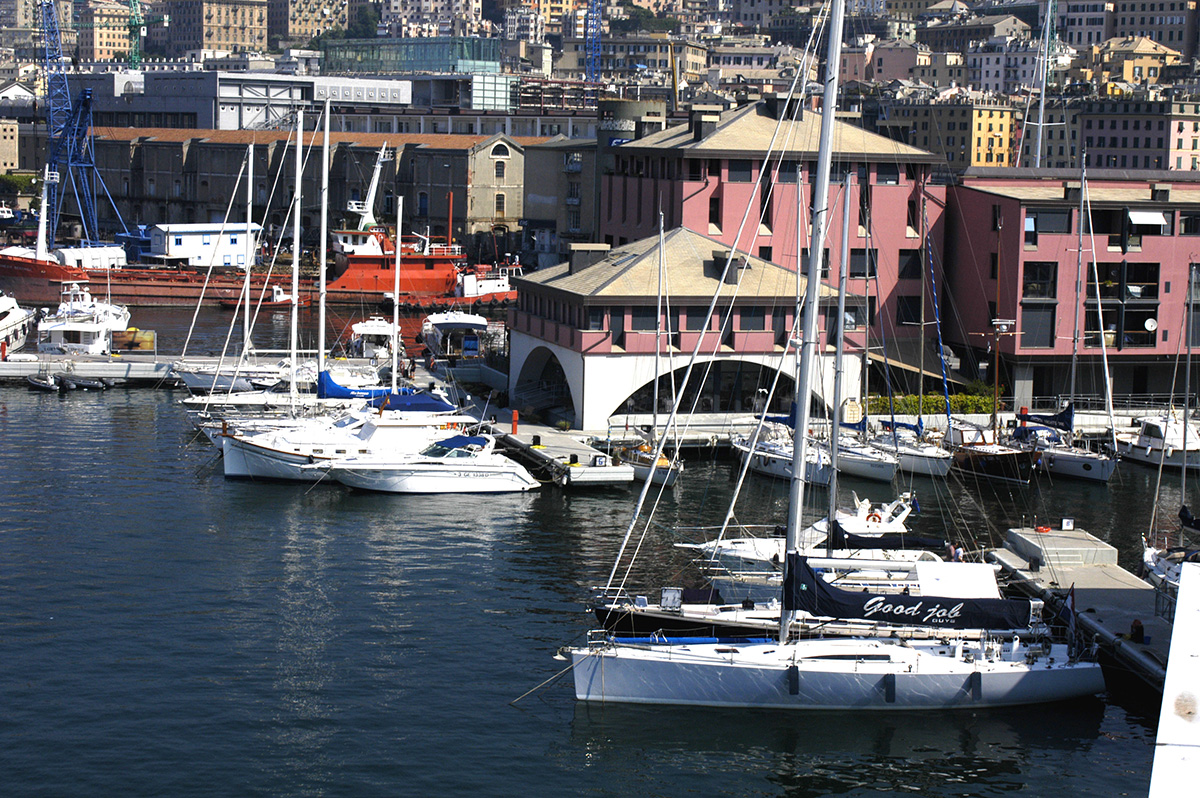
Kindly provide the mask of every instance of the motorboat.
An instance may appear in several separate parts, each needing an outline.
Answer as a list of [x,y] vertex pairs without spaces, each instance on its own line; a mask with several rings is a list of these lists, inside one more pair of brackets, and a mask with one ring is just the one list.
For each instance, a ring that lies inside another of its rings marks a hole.
[[[347,344],[347,349],[352,356],[381,361],[390,359],[393,345],[400,339],[396,325],[389,319],[379,316],[373,316],[351,325],[351,334]],[[401,342],[401,352],[403,347]]]
[[1186,445],[1185,440],[1185,423],[1181,413],[1171,411],[1160,415],[1140,417],[1133,421],[1138,428],[1136,433],[1117,433],[1117,451],[1121,458],[1149,466],[1182,469],[1186,461],[1188,470],[1200,468],[1200,430],[1189,421],[1186,426]]
[[683,470],[683,463],[662,453],[656,454],[655,447],[648,443],[619,447],[613,452],[619,464],[628,465],[633,469],[635,478],[642,481],[649,480],[656,484],[672,488]]
[[220,436],[225,476],[229,478],[253,478],[317,482],[323,474],[305,466],[320,461],[355,457],[396,456],[418,453],[436,439],[478,423],[478,419],[458,413],[453,406],[424,394],[399,396],[392,404],[395,409],[349,411],[335,419],[317,418],[295,426],[251,434],[234,432]]
[[38,352],[66,354],[108,354],[111,350],[111,333],[128,329],[131,316],[126,307],[94,299],[85,284],[74,282],[64,286],[60,303],[56,311],[45,310],[37,324]]
[[496,493],[529,491],[541,485],[522,465],[496,450],[496,439],[490,435],[455,435],[437,440],[415,454],[385,455],[380,454],[324,460],[309,466],[342,484],[359,489],[392,493]]
[[0,291],[0,347],[4,348],[0,359],[7,359],[8,354],[16,352],[23,348],[26,342],[29,331],[33,329],[35,317],[33,312],[20,307],[15,298]]
[[421,341],[433,358],[453,359],[478,357],[482,352],[482,339],[488,328],[488,320],[483,316],[454,309],[432,314],[424,319],[421,332]]

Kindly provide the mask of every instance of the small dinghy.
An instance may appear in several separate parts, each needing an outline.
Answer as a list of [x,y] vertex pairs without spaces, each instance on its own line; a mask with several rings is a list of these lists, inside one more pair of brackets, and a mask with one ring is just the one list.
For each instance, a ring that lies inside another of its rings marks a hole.
[[59,385],[55,376],[50,374],[33,374],[26,377],[27,382],[32,389],[57,392],[59,389]]
[[105,390],[108,386],[103,380],[99,379],[79,376],[72,374],[62,374],[57,376],[59,382],[68,386],[68,389],[83,390]]

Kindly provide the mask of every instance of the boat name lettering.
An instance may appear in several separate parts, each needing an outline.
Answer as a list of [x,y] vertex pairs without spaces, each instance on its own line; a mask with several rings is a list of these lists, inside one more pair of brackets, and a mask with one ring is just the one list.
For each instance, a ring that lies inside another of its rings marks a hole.
[[864,617],[870,617],[876,614],[897,616],[920,617],[923,623],[949,622],[959,618],[963,607],[962,603],[949,607],[944,607],[940,604],[936,604],[923,612],[924,602],[918,602],[908,606],[888,602],[887,597],[879,596],[870,599],[863,605]]

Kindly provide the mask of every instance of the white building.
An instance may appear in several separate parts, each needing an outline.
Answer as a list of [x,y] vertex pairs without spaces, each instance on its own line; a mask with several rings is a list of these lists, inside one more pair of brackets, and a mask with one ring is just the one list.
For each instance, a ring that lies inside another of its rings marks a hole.
[[[248,243],[246,237],[246,225],[242,222],[231,223],[159,224],[150,229],[151,240],[150,253],[151,257],[199,267],[220,266],[235,266],[242,269],[246,268]],[[256,239],[261,231],[261,226],[252,222],[249,228]]]

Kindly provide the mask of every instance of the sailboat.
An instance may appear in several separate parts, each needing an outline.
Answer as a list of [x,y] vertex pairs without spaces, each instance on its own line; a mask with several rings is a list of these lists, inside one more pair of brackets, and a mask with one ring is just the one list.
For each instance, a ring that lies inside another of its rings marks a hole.
[[658,276],[653,395],[652,421],[642,444],[618,447],[614,452],[619,461],[633,468],[636,479],[673,488],[683,468],[677,449],[675,458],[668,457],[657,448],[660,362],[662,355],[661,348],[664,289],[663,283],[665,251],[663,213],[659,211]]
[[[1066,407],[1056,414],[1032,414],[1022,411],[1015,415],[1022,425],[1013,430],[1011,438],[1017,445],[1040,452],[1040,467],[1051,475],[1075,478],[1105,483],[1110,479],[1117,466],[1115,427],[1113,412],[1111,386],[1109,381],[1106,342],[1100,335],[1101,355],[1104,368],[1104,385],[1113,453],[1103,453],[1074,445],[1074,407],[1080,326],[1079,321],[1080,289],[1084,282],[1083,274],[1084,228],[1092,230],[1087,191],[1086,153],[1082,161],[1077,258],[1075,317],[1069,387],[1070,396]],[[1102,304],[1099,300],[1099,285],[1097,279],[1097,301],[1098,327],[1103,330]]]
[[[590,634],[587,645],[568,648],[576,697],[585,701],[728,707],[818,710],[894,710],[975,708],[1036,703],[1094,694],[1105,687],[1099,665],[1072,657],[1065,644],[1023,649],[1020,635],[1004,641],[982,633],[972,645],[962,638],[949,642],[955,629],[1034,629],[1042,603],[1034,600],[948,599],[924,595],[849,593],[831,587],[818,577],[799,547],[805,481],[796,477],[805,458],[817,335],[817,290],[826,224],[840,55],[845,1],[835,0],[829,25],[826,79],[813,205],[807,281],[801,355],[798,368],[793,477],[790,482],[784,583],[777,639],[674,639],[660,635],[636,640],[616,639],[605,629]],[[945,637],[918,642],[880,634],[790,639],[790,631],[799,612],[824,617],[898,621],[946,630]]]

